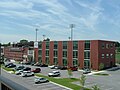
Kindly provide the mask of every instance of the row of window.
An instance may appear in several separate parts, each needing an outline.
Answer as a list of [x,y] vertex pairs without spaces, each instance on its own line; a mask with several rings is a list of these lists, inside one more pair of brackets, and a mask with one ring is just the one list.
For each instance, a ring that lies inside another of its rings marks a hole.
[[103,58],[107,57],[105,58],[113,58],[113,54],[112,53],[110,54],[101,54],[101,57]]
[[[73,51],[73,58],[78,58],[78,51]],[[53,55],[54,57],[58,57],[58,51],[56,50],[54,50]],[[65,49],[63,52],[63,57],[67,57],[67,51]],[[49,56],[49,52],[50,54],[49,50],[46,50],[46,56]],[[38,52],[41,57],[42,55],[42,50],[38,50],[40,51]]]
[[[73,41],[73,50],[78,50],[78,41]],[[86,41],[85,44],[85,49],[88,50],[90,49],[90,41]],[[68,42],[67,41],[63,41],[62,46],[63,44],[63,49],[67,49],[68,47]],[[58,42],[56,41],[54,41],[54,49],[58,49]],[[46,49],[49,49],[50,45],[50,42],[46,42]],[[42,49],[42,43],[43,42],[39,43],[39,48]]]
[[102,43],[102,49],[106,49],[104,48],[109,49],[114,47],[114,43],[109,43],[111,44],[106,43],[108,44]]
[[[77,59],[73,59],[73,66],[78,66],[78,60]],[[67,59],[63,58],[63,66],[67,66],[68,64],[68,63]],[[56,66],[58,63],[58,58],[54,58],[53,61]],[[48,61],[50,61],[48,56],[47,58],[46,56],[45,63],[47,64],[51,63]],[[42,59],[43,58],[39,57],[39,62],[42,63]]]

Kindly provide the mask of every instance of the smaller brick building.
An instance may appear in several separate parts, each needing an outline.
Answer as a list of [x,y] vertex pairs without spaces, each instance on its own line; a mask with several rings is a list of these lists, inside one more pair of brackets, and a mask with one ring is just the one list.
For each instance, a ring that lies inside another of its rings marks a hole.
[[7,59],[14,59],[12,60],[20,61],[27,60],[28,52],[28,48],[26,47],[4,47],[4,57]]

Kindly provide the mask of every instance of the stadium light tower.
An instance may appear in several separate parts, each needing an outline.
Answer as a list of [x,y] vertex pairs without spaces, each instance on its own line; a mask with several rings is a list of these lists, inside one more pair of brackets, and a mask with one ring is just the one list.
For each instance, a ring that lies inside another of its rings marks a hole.
[[71,24],[69,25],[71,32],[71,42],[73,39],[73,29],[75,26],[75,24]]
[[37,40],[37,35],[38,29],[37,28],[35,29],[36,33],[36,42]]

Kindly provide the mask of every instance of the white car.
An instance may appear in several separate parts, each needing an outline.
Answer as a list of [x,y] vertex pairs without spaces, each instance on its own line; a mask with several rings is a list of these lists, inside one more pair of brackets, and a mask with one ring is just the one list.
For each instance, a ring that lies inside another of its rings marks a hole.
[[49,75],[47,76],[51,77],[60,76],[60,72],[58,71],[53,71],[47,74]]
[[55,65],[50,65],[52,66],[48,66],[49,68],[54,69],[55,67]]
[[25,71],[21,72],[21,75],[19,75],[23,77],[34,76],[34,72],[28,71]]
[[20,74],[24,71],[22,70],[18,70],[14,73],[17,75],[22,75]]
[[49,80],[45,78],[41,77],[40,77],[38,78],[37,78],[34,80],[35,84],[42,83],[49,82]]

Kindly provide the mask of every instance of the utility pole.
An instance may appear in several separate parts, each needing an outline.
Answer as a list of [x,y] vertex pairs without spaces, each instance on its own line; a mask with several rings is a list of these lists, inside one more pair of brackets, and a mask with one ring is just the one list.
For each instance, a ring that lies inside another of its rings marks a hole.
[[69,26],[71,30],[71,42],[73,39],[73,29],[75,26],[75,24],[70,24]]

